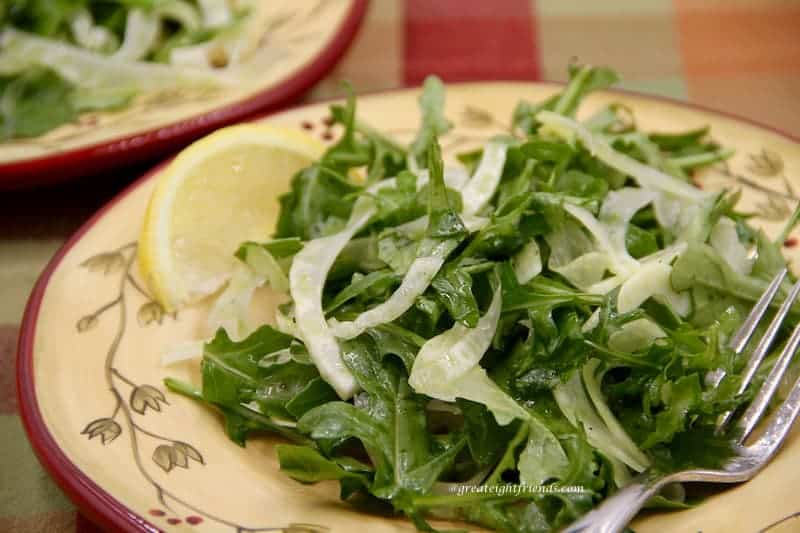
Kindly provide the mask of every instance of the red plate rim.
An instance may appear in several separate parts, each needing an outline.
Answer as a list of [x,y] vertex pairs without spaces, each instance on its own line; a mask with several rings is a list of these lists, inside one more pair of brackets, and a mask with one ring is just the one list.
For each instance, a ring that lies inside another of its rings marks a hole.
[[308,63],[277,85],[234,103],[174,123],[91,145],[53,154],[0,164],[0,190],[55,183],[82,175],[95,175],[101,171],[165,154],[186,144],[193,139],[224,125],[240,121],[255,113],[277,109],[290,103],[303,94],[332,69],[354,39],[366,12],[369,0],[354,0],[336,32],[322,51]]
[[[17,395],[21,419],[33,449],[42,464],[66,494],[87,517],[101,526],[116,531],[135,533],[160,531],[160,529],[127,507],[98,485],[69,459],[61,449],[48,429],[38,405],[34,382],[33,355],[36,326],[43,298],[53,274],[66,255],[97,222],[118,203],[166,165],[168,160],[159,164],[129,185],[87,220],[59,250],[50,261],[40,276],[28,300],[20,328],[17,355]],[[762,124],[756,121],[701,105],[689,103],[666,97],[649,95],[634,91],[616,90],[609,91],[667,103],[725,117],[772,132],[795,143],[800,143],[800,138],[776,128]],[[395,92],[403,88],[370,92],[362,95],[377,95]],[[489,83],[526,83],[518,81],[498,81]],[[559,85],[563,84],[551,82],[527,82],[532,83]]]

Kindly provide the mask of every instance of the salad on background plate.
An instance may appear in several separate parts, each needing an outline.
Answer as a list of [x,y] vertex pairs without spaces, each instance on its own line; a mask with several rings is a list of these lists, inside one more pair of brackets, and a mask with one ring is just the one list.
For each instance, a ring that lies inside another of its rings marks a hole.
[[[421,121],[413,141],[405,146],[358,118],[356,98],[331,106],[331,115],[343,134],[338,142],[323,151],[295,136],[279,142],[312,160],[293,176],[291,190],[280,198],[280,214],[271,239],[253,237],[259,202],[247,206],[250,225],[229,224],[205,244],[200,231],[193,242],[175,228],[195,227],[174,214],[187,172],[213,146],[233,147],[235,138],[276,147],[280,134],[239,125],[187,149],[159,178],[139,245],[142,274],[164,310],[172,311],[213,294],[208,323],[212,338],[180,345],[163,356],[166,364],[201,357],[201,384],[166,378],[166,387],[221,411],[227,436],[240,446],[259,433],[274,433],[286,441],[276,447],[281,470],[301,483],[338,480],[342,499],[384,507],[409,517],[420,531],[434,531],[430,518],[458,519],[501,531],[554,531],[573,521],[646,468],[664,471],[721,464],[731,455],[732,435],[714,433],[718,416],[747,404],[751,393],[736,394],[747,353],[737,357],[726,343],[776,272],[786,266],[780,247],[799,218],[796,210],[774,241],[748,223],[751,214],[737,210],[740,191],[709,192],[694,185],[694,171],[727,160],[734,152],[712,141],[706,128],[671,134],[639,131],[630,108],[612,103],[585,120],[575,119],[580,103],[589,92],[611,86],[618,78],[610,69],[572,65],[569,83],[557,94],[541,102],[520,102],[513,113],[511,130],[444,162],[438,140],[452,125],[444,115],[445,87],[435,76],[427,79],[420,97]],[[270,325],[252,320],[252,294],[264,285],[287,296]],[[677,485],[649,503],[653,508],[680,509],[699,503]],[[242,228],[234,254],[220,255],[215,247]],[[714,387],[704,377],[721,368],[726,376]]]
[[56,2],[36,0],[20,0],[0,5],[0,140],[38,136],[74,119],[82,112],[125,108],[142,91],[194,84],[217,86],[234,81],[224,73],[252,56],[267,32],[265,3],[256,1],[230,2],[226,0],[64,0]]
[[54,180],[80,172],[84,174],[183,147],[187,142],[218,127],[283,104],[307,90],[331,68],[353,38],[366,8],[366,0],[272,0],[13,0],[0,5],[0,187]]

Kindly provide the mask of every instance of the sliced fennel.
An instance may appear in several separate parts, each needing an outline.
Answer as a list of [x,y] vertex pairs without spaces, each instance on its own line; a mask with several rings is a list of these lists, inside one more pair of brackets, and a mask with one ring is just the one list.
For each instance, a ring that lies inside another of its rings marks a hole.
[[722,217],[712,229],[709,240],[710,245],[714,248],[733,270],[740,274],[748,275],[752,270],[755,259],[740,241],[738,235],[736,228],[736,223],[731,219],[727,217]]
[[518,466],[520,474],[520,480],[522,484],[530,486],[538,486],[549,480],[560,479],[565,474],[569,467],[569,461],[559,441],[549,428],[535,417],[531,417],[528,422],[530,426],[526,445],[520,455]]
[[203,20],[204,25],[213,28],[225,26],[232,22],[233,16],[227,0],[198,0]]
[[486,205],[494,194],[500,180],[505,162],[507,149],[507,145],[499,141],[489,141],[485,146],[481,160],[473,176],[462,191],[463,205],[463,212],[468,215],[475,214]]
[[[617,421],[612,422],[613,429],[607,425],[607,420],[599,414],[596,408],[587,396],[580,373],[576,372],[567,383],[557,385],[553,390],[554,397],[561,411],[574,426],[583,428],[589,442],[603,453],[620,461],[637,472],[643,471],[649,464],[649,460],[624,431],[620,435]],[[607,418],[610,413],[602,402],[604,409],[603,413]],[[592,382],[592,390],[596,384]],[[591,385],[587,383],[588,390]]]
[[627,253],[621,254],[614,242],[612,242],[612,238],[607,226],[596,219],[587,209],[571,204],[564,204],[564,209],[582,224],[587,229],[594,239],[596,247],[599,251],[608,255],[613,263],[613,272],[621,274],[628,272],[631,268],[635,268],[635,261],[630,258]]
[[139,60],[145,57],[154,46],[159,34],[159,18],[157,14],[153,12],[149,12],[142,9],[131,9],[127,14],[126,23],[123,41],[120,47],[112,54],[111,59],[119,61],[126,61]]
[[256,289],[263,284],[266,278],[246,265],[237,265],[232,274],[228,284],[216,300],[209,314],[207,322],[209,331],[213,332],[222,327],[233,340],[240,340],[244,338],[254,329],[248,319],[249,310],[253,295]]
[[298,335],[306,345],[310,355],[321,375],[335,390],[342,399],[351,398],[358,388],[358,384],[342,360],[339,346],[335,336],[327,324],[322,305],[322,292],[328,273],[336,258],[345,246],[376,212],[374,201],[368,197],[361,197],[356,203],[346,227],[341,232],[325,237],[309,241],[299,253],[295,254],[289,276],[290,292],[295,305],[295,321]]
[[250,306],[255,290],[266,283],[274,290],[278,292],[287,292],[289,288],[289,282],[280,266],[271,254],[262,247],[252,244],[244,246],[245,254],[244,264],[238,264],[225,288],[216,300],[210,312],[208,320],[208,326],[211,333],[215,332],[219,327],[225,329],[232,340],[239,340],[250,334],[254,328],[249,324],[248,315]]
[[691,307],[691,302],[688,292],[679,293],[673,290],[670,280],[672,268],[660,261],[656,261],[644,265],[621,285],[617,299],[617,309],[619,313],[627,313],[637,308],[649,298],[654,297],[662,299],[672,307],[679,315],[684,317],[689,314]]
[[[413,239],[418,239],[422,237],[428,225],[429,219],[427,215],[421,217],[393,228],[403,233]],[[479,231],[489,224],[490,220],[488,218],[479,216],[462,214],[461,219],[468,232],[473,233]]]
[[444,257],[429,256],[415,259],[403,279],[400,286],[387,301],[360,314],[354,321],[342,322],[331,321],[330,327],[334,335],[340,338],[348,339],[356,337],[368,329],[384,323],[391,322],[398,318],[413,305],[415,300],[426,290],[444,263]]
[[443,401],[453,401],[457,398],[463,398],[484,404],[495,416],[500,425],[509,424],[514,418],[529,418],[527,412],[502,390],[489,378],[484,369],[479,366],[479,362],[490,345],[493,336],[496,330],[502,306],[501,291],[499,287],[494,293],[490,307],[478,322],[475,328],[468,328],[459,323],[443,333],[428,340],[420,349],[415,359],[409,378],[409,383],[415,391]]
[[67,44],[47,39],[11,28],[5,28],[0,35],[0,63],[14,64],[18,69],[36,64],[47,66],[78,87],[97,88],[117,88],[123,86],[140,90],[152,90],[184,84],[206,87],[212,87],[228,84],[231,80],[207,70],[199,69],[180,68],[156,63],[121,61]]
[[[549,262],[549,268],[561,274],[576,286],[582,289],[599,292],[595,287],[603,287],[602,283],[606,272],[611,272],[624,280],[637,267],[638,262],[629,256],[626,250],[620,250],[616,241],[612,241],[612,235],[607,225],[600,222],[587,209],[571,204],[564,204],[564,209],[585,227],[592,236],[590,241],[578,226],[570,222],[565,222],[559,230],[545,236],[552,252]],[[615,231],[619,232],[618,226],[627,227],[625,224],[615,221]]]
[[512,261],[517,280],[521,284],[525,284],[542,272],[542,263],[541,252],[538,245],[535,240],[530,240],[512,259]]
[[553,126],[558,131],[567,131],[575,135],[594,156],[613,168],[630,176],[636,180],[642,188],[666,192],[689,202],[697,202],[709,197],[708,193],[648,165],[641,163],[630,157],[617,151],[601,136],[593,133],[577,121],[549,111],[540,111],[536,118],[545,125]]
[[91,51],[100,52],[110,50],[116,48],[118,44],[116,36],[103,26],[96,25],[90,12],[85,9],[81,9],[75,15],[70,24],[74,40],[81,46]]
[[646,318],[640,318],[624,324],[621,328],[610,335],[608,341],[608,346],[613,350],[629,353],[635,352],[649,348],[656,339],[666,337],[664,330],[656,323]]
[[287,292],[289,289],[289,282],[283,270],[274,257],[266,250],[260,246],[250,244],[245,247],[245,262],[255,273],[264,278],[272,289],[279,292]]
[[602,205],[598,219],[605,227],[608,235],[608,239],[616,257],[626,264],[632,264],[633,258],[629,255],[626,245],[626,236],[630,221],[637,212],[655,200],[658,193],[640,188],[625,187],[618,190],[609,192]]

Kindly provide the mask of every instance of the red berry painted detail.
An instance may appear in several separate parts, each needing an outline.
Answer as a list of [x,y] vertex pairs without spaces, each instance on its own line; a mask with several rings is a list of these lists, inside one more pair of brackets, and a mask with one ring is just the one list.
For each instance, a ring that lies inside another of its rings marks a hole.
[[332,140],[334,137],[333,133],[329,131],[327,131],[322,134],[322,138],[325,140]]
[[151,516],[159,517],[164,516],[166,513],[163,511],[159,509],[152,509],[148,511]]
[[798,238],[796,237],[788,237],[784,242],[784,246],[787,247],[795,247],[798,243]]
[[166,520],[169,524],[174,525],[180,524],[182,521],[181,519],[177,518],[170,518]]
[[196,525],[202,523],[203,521],[202,517],[196,516],[189,516],[185,518],[186,522],[192,525]]
[[313,125],[311,122],[307,121],[303,121],[301,124],[302,128],[306,130],[310,130],[313,129]]

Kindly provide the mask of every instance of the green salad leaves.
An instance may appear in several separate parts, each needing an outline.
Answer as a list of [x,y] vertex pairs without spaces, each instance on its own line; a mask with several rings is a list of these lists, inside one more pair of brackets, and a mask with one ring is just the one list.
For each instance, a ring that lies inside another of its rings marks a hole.
[[[573,65],[569,85],[542,103],[521,102],[514,111],[512,130],[459,157],[456,165],[444,162],[438,140],[451,126],[444,113],[444,87],[436,77],[426,80],[420,99],[422,115],[418,135],[406,148],[358,119],[355,98],[332,107],[332,116],[345,129],[342,138],[318,162],[298,173],[283,198],[275,240],[244,244],[236,255],[275,289],[287,290],[290,300],[278,310],[275,322],[233,339],[224,328],[204,347],[201,388],[167,379],[168,388],[212,405],[224,414],[227,434],[241,446],[257,433],[278,433],[286,442],[276,447],[283,472],[302,483],[337,480],[345,500],[378,502],[408,516],[421,531],[434,531],[433,518],[461,519],[506,532],[554,531],[573,521],[646,468],[668,471],[693,465],[715,466],[730,456],[731,435],[713,433],[716,417],[749,401],[749,394],[735,395],[743,362],[726,343],[775,271],[785,265],[778,246],[747,225],[746,217],[735,210],[737,194],[701,191],[687,178],[696,169],[728,157],[731,153],[709,140],[707,128],[677,134],[636,130],[630,109],[613,104],[584,119],[576,111],[589,92],[607,87],[618,79],[610,69]],[[721,368],[726,374],[717,387],[707,383],[706,375]],[[652,504],[679,508],[687,503],[661,496]]]

